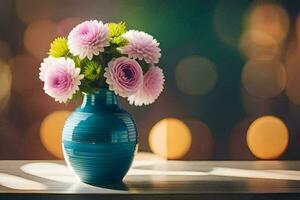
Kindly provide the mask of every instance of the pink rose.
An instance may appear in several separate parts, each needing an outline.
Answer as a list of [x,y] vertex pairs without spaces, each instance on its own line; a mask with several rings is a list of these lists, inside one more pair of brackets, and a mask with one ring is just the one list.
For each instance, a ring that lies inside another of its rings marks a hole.
[[142,87],[143,81],[143,72],[141,67],[138,62],[132,59],[125,57],[121,57],[108,62],[108,66],[105,70],[104,77],[106,77],[106,82],[109,86],[109,89],[113,91],[117,94],[123,97],[128,97],[134,94]]

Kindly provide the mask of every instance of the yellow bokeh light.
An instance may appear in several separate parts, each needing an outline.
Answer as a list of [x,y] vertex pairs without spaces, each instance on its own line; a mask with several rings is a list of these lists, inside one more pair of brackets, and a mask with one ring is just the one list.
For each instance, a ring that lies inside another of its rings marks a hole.
[[284,90],[286,85],[287,77],[285,69],[281,63],[277,60],[257,60],[253,59],[248,61],[243,70],[242,77],[242,81],[244,86],[249,93],[257,97],[268,98],[274,97],[279,94]]
[[199,95],[204,95],[211,91],[215,87],[217,79],[217,70],[213,62],[206,58],[198,56],[193,56],[182,59],[176,69],[176,82],[178,87],[183,93],[196,96]]
[[264,116],[255,120],[250,126],[247,132],[247,143],[250,150],[255,156],[261,159],[274,159],[278,157],[283,154],[288,145],[288,130],[285,124],[280,119],[273,116]]
[[43,121],[40,128],[40,137],[41,141],[44,146],[50,153],[59,158],[63,158],[62,147],[62,143],[61,145],[62,139],[62,131],[64,124],[66,120],[70,114],[70,111],[55,111],[47,116]]
[[191,133],[187,125],[183,122],[177,119],[173,118],[165,118],[154,125],[150,132],[149,139],[149,144],[151,149],[154,153],[159,155],[167,159],[179,159],[183,157],[187,153],[190,148],[192,140]]
[[41,59],[47,56],[48,51],[50,47],[50,44],[57,35],[57,29],[56,25],[57,24],[52,21],[48,20],[38,20],[29,24],[24,34],[24,44],[28,52],[34,56],[39,59]]
[[9,65],[2,63],[0,63],[0,83],[1,87],[0,92],[0,111],[4,109],[8,103],[10,97],[12,80],[12,75],[11,70]]

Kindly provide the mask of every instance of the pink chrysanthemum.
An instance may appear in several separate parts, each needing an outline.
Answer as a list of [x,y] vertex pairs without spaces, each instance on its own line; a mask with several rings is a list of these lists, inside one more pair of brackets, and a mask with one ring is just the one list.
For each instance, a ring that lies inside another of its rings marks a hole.
[[163,89],[164,80],[164,76],[163,72],[160,68],[155,66],[151,66],[144,76],[143,85],[141,89],[135,94],[129,97],[128,100],[130,104],[133,104],[137,106],[147,105],[153,103],[158,97],[162,91]]
[[39,70],[40,68],[40,71],[39,76],[40,80],[44,81],[45,79],[46,72],[50,67],[51,69],[51,66],[57,59],[53,57],[49,56],[50,57],[45,58],[41,64]]
[[108,67],[106,68],[105,69],[104,77],[106,77],[106,82],[109,86],[109,89],[113,91],[117,94],[123,97],[127,97],[134,94],[141,88],[143,81],[143,72],[138,62],[132,59],[125,57],[120,57],[118,58],[113,60],[108,63]]
[[90,61],[93,57],[93,55],[99,55],[99,53],[104,51],[104,47],[109,46],[109,32],[108,27],[105,23],[105,25],[100,21],[92,20],[94,21],[86,21],[78,25],[74,28],[72,30],[69,34],[68,39],[68,46],[70,50],[71,53],[76,56],[78,55],[80,59],[87,57]]
[[133,30],[131,30],[127,32],[122,36],[128,40],[128,44],[126,46],[119,48],[120,52],[124,54],[128,55],[128,57],[141,60],[144,59],[146,63],[152,63],[154,64],[159,62],[159,58],[161,57],[161,52],[160,54],[161,49],[159,47],[159,43],[150,35],[144,32]]
[[79,86],[81,83],[81,79],[83,79],[85,75],[80,74],[80,68],[76,68],[73,60],[69,58],[54,58],[53,62],[49,62],[49,66],[48,66],[46,61],[44,67],[44,68],[48,70],[45,71],[44,78],[44,87],[45,93],[52,97],[57,101],[61,103],[63,102],[67,102],[68,99],[71,99],[74,93],[79,90]]

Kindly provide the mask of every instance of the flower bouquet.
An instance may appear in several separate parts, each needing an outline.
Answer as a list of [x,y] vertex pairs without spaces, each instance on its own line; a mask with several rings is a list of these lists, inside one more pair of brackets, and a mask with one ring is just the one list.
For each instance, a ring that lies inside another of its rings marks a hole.
[[68,38],[58,37],[51,43],[51,47],[49,51],[49,57],[45,58],[41,64],[39,77],[44,83],[44,92],[60,103],[69,101],[79,96],[81,92],[88,94],[92,94],[103,88],[108,88],[119,96],[127,98],[130,103],[138,106],[150,104],[154,102],[163,90],[164,78],[163,72],[157,65],[161,56],[159,44],[151,35],[141,31],[131,30],[127,31],[124,22],[103,24],[101,21],[92,20],[94,21],[86,21],[78,25],[69,33]]
[[63,151],[66,162],[83,182],[95,185],[103,184],[109,182],[119,182],[126,174],[132,162],[137,145],[137,133],[136,126],[131,116],[119,106],[116,95],[127,98],[130,103],[138,106],[151,104],[155,101],[163,90],[164,78],[163,72],[157,65],[161,56],[159,44],[152,36],[144,32],[133,30],[126,31],[125,22],[104,24],[100,21],[93,20],[83,22],[72,29],[67,38],[58,37],[51,43],[49,57],[45,58],[41,64],[39,77],[44,83],[44,89],[46,93],[60,103],[70,101],[84,94],[83,103],[68,118],[63,129],[62,138]]

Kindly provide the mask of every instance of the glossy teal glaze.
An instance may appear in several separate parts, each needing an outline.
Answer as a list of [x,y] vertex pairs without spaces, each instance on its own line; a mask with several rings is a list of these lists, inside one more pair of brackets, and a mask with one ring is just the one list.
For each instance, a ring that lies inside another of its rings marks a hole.
[[65,159],[68,164],[82,181],[94,185],[102,185],[106,183],[117,182],[121,182],[131,165],[137,144],[137,133],[135,123],[130,115],[119,107],[115,94],[109,90],[103,89],[94,95],[85,95],[82,105],[75,110],[66,121],[63,131],[62,141]]

